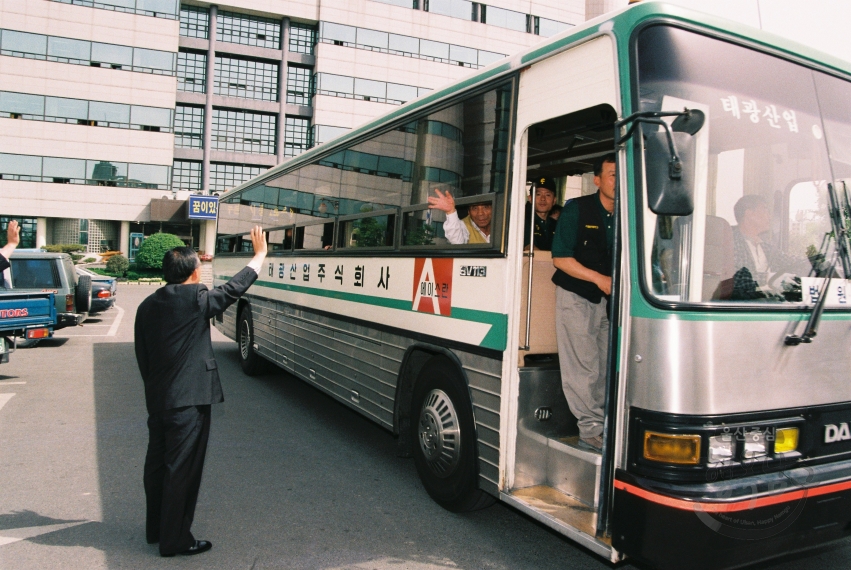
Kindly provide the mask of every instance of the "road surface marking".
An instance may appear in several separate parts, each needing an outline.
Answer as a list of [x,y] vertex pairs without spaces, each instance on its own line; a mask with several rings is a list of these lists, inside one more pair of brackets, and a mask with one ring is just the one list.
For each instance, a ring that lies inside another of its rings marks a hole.
[[0,386],[9,385],[23,385],[27,383],[28,382],[22,381],[0,381]]
[[118,310],[119,312],[106,336],[116,336],[118,329],[124,314],[124,310],[115,304],[114,308]]
[[26,527],[10,529],[5,529],[0,532],[0,546],[46,534],[62,530],[79,525],[88,523],[93,521],[80,521],[76,522],[49,525],[32,527]]
[[0,393],[0,409],[2,409],[5,405],[15,394],[16,393]]

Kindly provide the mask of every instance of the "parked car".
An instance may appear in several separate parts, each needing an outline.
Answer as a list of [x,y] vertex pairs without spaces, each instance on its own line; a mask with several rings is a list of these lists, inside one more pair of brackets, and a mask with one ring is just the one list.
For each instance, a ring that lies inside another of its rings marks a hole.
[[[91,306],[91,279],[88,275],[78,276],[70,256],[65,253],[55,253],[38,250],[16,249],[10,258],[12,290],[18,292],[54,293],[56,316],[55,330],[70,326],[80,325],[88,316]],[[24,342],[19,341],[17,346],[22,348],[36,345],[39,339],[30,339]]]
[[78,276],[88,276],[91,280],[91,306],[89,315],[107,310],[113,307],[115,303],[117,291],[117,279],[112,277],[105,276],[94,273],[83,267],[76,266],[75,269]]

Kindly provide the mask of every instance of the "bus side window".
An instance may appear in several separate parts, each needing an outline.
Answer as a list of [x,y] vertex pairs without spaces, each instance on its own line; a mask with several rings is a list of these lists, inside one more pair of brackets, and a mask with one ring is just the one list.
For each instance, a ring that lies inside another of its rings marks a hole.
[[323,223],[300,226],[295,229],[295,250],[313,250],[318,251],[329,250],[333,247],[334,226],[334,222]]

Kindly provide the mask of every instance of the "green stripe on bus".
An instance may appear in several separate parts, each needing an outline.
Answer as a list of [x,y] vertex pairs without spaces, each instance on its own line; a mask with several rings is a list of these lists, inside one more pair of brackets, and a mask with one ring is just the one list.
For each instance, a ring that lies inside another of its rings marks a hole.
[[[335,299],[404,311],[413,312],[412,301],[393,299],[375,296],[338,291],[318,289],[297,285],[259,280],[254,285],[276,289]],[[464,308],[452,307],[452,317],[443,317],[490,325],[488,332],[478,346],[501,351],[505,351],[507,339],[507,318],[506,314]],[[230,276],[216,275],[215,279],[230,280]]]

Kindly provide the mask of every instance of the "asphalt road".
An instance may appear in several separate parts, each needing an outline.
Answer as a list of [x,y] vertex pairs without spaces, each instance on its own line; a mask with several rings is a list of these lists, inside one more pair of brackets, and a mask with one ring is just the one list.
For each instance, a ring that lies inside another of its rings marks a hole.
[[[65,569],[127,568],[436,570],[441,569],[607,569],[613,566],[503,504],[470,514],[452,515],[431,501],[419,482],[412,461],[396,457],[395,439],[387,432],[285,372],[250,379],[238,367],[235,344],[213,330],[226,402],[213,408],[212,432],[193,533],[214,543],[213,551],[194,557],[159,558],[157,548],[145,543],[142,469],[147,439],[142,385],[133,356],[132,327],[136,307],[153,286],[123,286],[119,289],[118,307],[73,329],[66,329],[34,349],[18,350],[0,370],[0,569]],[[851,540],[813,552],[758,566],[760,568],[823,570],[851,568]],[[637,568],[627,562],[617,568]]]

